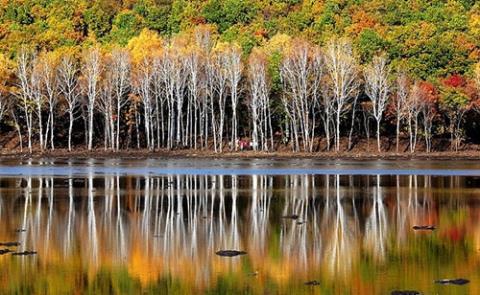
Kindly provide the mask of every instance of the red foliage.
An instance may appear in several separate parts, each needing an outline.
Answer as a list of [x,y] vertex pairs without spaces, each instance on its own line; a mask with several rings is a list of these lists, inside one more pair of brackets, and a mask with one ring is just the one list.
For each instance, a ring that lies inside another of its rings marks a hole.
[[419,85],[419,86],[421,93],[421,99],[425,102],[431,103],[433,104],[437,102],[439,97],[438,92],[436,88],[432,83],[425,81],[421,81]]
[[471,80],[467,80],[464,86],[463,91],[467,97],[468,97],[470,102],[468,108],[469,109],[476,108],[477,110],[480,105],[480,98],[478,94],[478,90],[477,86],[475,82]]
[[466,81],[464,77],[458,74],[454,74],[446,78],[442,81],[445,86],[450,87],[456,88],[459,87],[464,87],[466,83]]

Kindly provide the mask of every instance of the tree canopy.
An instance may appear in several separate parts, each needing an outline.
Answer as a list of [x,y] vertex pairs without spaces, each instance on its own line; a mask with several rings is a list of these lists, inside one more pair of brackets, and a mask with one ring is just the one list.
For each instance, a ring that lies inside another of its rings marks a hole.
[[145,28],[165,37],[189,30],[199,24],[210,24],[215,27],[222,40],[239,43],[245,53],[249,53],[253,47],[267,44],[277,33],[301,37],[322,46],[332,35],[350,37],[363,62],[368,62],[381,51],[386,51],[392,63],[400,65],[414,77],[428,80],[455,74],[466,74],[478,59],[480,34],[480,4],[470,0],[409,0],[405,1],[389,0],[366,1],[362,0],[275,0],[271,1],[257,0],[192,0],[126,0],[122,1],[104,0],[87,1],[59,0],[0,0],[0,52],[11,59],[24,44],[37,50],[53,50],[61,47],[76,46],[81,47],[94,41],[106,46],[116,45],[125,46]]

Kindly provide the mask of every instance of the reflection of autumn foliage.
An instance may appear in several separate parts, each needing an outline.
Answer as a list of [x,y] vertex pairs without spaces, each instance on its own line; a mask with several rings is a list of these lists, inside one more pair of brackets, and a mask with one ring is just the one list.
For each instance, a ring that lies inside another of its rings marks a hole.
[[[45,289],[52,293],[140,293],[147,290],[180,294],[212,292],[264,294],[270,292],[277,294],[305,294],[303,282],[314,279],[321,281],[318,292],[332,294],[347,292],[355,294],[385,293],[398,284],[414,285],[427,293],[434,292],[432,281],[444,276],[466,277],[473,281],[480,278],[477,272],[480,262],[478,251],[480,209],[476,204],[476,189],[466,189],[463,182],[441,177],[437,183],[426,177],[400,177],[399,186],[387,185],[376,188],[355,179],[356,187],[325,188],[319,177],[300,176],[286,180],[281,176],[274,177],[273,185],[267,185],[267,177],[258,182],[263,184],[253,185],[250,177],[242,177],[236,206],[231,203],[232,186],[228,178],[208,177],[207,185],[185,189],[187,184],[200,183],[205,178],[180,176],[173,178],[120,178],[121,192],[117,191],[115,178],[95,179],[94,211],[89,211],[88,188],[81,185],[74,189],[75,199],[74,215],[70,210],[68,186],[56,188],[51,208],[47,195],[39,200],[36,179],[31,190],[14,188],[15,182],[0,190],[1,212],[0,241],[10,241],[22,237],[13,231],[25,222],[28,229],[22,241],[26,249],[38,250],[38,256],[17,260],[9,256],[0,256],[0,289],[10,294],[27,287],[34,293],[42,293]],[[245,256],[234,258],[219,257],[214,254],[219,247],[231,248],[237,247],[248,252]],[[281,218],[284,204],[301,215],[297,220]],[[436,231],[419,233],[410,228],[416,225],[432,224],[438,227]],[[92,235],[96,235],[98,246],[97,256],[91,253]],[[215,207],[204,207],[214,196]],[[25,273],[33,276],[31,281],[24,281]],[[471,294],[480,290],[472,284]],[[236,211],[238,220],[233,219],[231,213]],[[72,226],[70,231],[66,230],[70,219]],[[328,191],[330,202],[325,201]],[[377,191],[378,200],[372,199]],[[26,203],[27,193],[31,198]],[[403,234],[403,243],[398,242]]]
[[465,235],[465,228],[457,226],[453,226],[441,232],[441,233],[442,238],[444,238],[448,239],[453,242],[457,242],[463,240]]

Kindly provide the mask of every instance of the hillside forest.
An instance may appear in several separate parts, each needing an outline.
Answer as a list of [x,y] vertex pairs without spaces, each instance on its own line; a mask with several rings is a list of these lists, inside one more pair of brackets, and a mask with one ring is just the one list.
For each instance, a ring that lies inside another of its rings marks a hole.
[[140,149],[194,149],[221,152],[250,148],[261,151],[289,150],[294,152],[351,151],[361,141],[371,142],[371,151],[428,152],[440,150],[458,151],[480,141],[480,4],[472,0],[213,0],[120,0],[0,0],[0,136],[4,148],[29,151],[82,148],[111,150]]

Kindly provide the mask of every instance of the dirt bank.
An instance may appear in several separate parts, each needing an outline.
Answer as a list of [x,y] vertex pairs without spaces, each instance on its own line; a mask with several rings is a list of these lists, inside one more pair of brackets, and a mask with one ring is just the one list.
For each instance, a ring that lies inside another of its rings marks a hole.
[[104,159],[115,158],[130,159],[163,158],[167,157],[176,158],[279,158],[308,158],[323,159],[327,160],[332,159],[352,159],[361,160],[384,159],[389,159],[393,160],[398,159],[454,159],[458,160],[465,159],[480,159],[480,151],[440,152],[425,153],[421,152],[411,153],[407,152],[403,153],[385,152],[381,153],[375,152],[319,152],[309,153],[299,152],[295,153],[286,151],[278,152],[258,152],[252,151],[230,152],[216,153],[209,151],[187,150],[160,150],[156,151],[140,150],[125,150],[117,152],[106,151],[102,149],[90,151],[79,149],[69,152],[68,150],[60,149],[59,150],[43,152],[36,151],[30,153],[11,151],[0,153],[0,160],[30,159],[51,158],[63,159],[72,158],[95,158]]
[[289,147],[282,145],[278,145],[275,152],[241,151],[229,151],[227,147],[225,152],[217,153],[211,150],[197,150],[179,149],[173,150],[163,149],[152,151],[144,149],[131,149],[114,152],[100,148],[90,151],[87,150],[83,147],[75,147],[73,151],[69,151],[65,149],[50,150],[42,152],[37,148],[31,153],[25,152],[20,152],[18,146],[14,147],[4,148],[0,150],[0,160],[52,158],[64,159],[69,158],[113,158],[134,159],[174,157],[179,158],[285,158],[303,158],[328,159],[356,159],[360,160],[385,159],[453,159],[457,160],[466,159],[480,159],[480,145],[470,144],[462,146],[460,151],[456,152],[449,150],[449,142],[435,142],[436,151],[429,153],[424,152],[423,145],[419,142],[417,151],[413,153],[408,152],[408,141],[404,140],[400,146],[398,154],[396,151],[396,146],[392,139],[384,138],[382,145],[382,152],[379,153],[376,149],[376,142],[372,140],[370,143],[364,140],[357,141],[351,150],[347,150],[347,141],[342,142],[342,151],[339,152],[327,151],[323,144],[319,144],[315,152],[310,153],[306,152],[292,152]]

